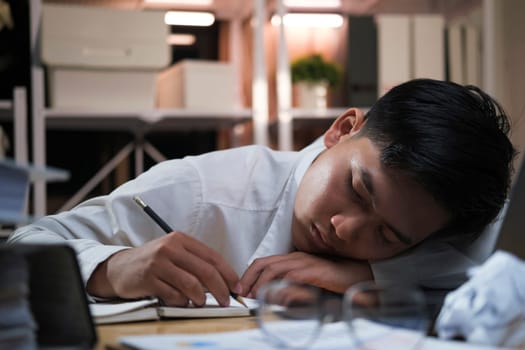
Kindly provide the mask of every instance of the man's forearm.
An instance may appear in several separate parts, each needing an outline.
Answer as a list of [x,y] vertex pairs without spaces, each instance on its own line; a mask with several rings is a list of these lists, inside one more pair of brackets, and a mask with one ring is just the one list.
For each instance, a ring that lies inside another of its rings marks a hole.
[[344,271],[344,278],[340,278],[342,283],[336,284],[326,289],[339,293],[343,293],[349,288],[353,285],[359,282],[368,281],[374,279],[373,273],[370,265],[367,261],[363,261],[350,259],[338,259],[334,262]]
[[94,297],[109,298],[117,297],[116,293],[113,289],[110,280],[108,276],[108,259],[98,265],[88,280],[86,286],[86,292],[90,295]]

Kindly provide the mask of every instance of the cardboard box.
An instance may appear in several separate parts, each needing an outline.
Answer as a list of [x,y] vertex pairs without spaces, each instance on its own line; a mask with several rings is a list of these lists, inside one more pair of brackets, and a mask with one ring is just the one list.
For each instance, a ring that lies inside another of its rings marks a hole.
[[157,81],[157,95],[156,106],[160,108],[183,108],[216,111],[230,111],[236,106],[236,84],[233,64],[221,62],[204,60],[184,60],[159,73]]
[[155,83],[158,72],[167,66],[171,60],[170,48],[166,41],[169,30],[163,19],[163,12],[111,9],[91,6],[44,4],[42,10],[42,35],[41,58],[47,69],[47,83],[51,108],[84,108],[106,110],[150,109],[155,107]]

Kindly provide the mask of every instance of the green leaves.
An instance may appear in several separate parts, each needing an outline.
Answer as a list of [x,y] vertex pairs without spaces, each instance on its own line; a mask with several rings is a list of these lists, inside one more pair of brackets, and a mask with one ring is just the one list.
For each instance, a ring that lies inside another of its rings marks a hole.
[[332,87],[338,84],[341,79],[341,71],[338,65],[324,60],[320,54],[315,54],[294,60],[291,66],[292,83],[303,81],[314,83],[325,80],[331,88]]

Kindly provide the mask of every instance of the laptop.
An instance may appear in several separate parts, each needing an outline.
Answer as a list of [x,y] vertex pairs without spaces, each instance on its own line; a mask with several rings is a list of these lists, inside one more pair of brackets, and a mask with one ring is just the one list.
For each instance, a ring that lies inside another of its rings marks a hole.
[[518,172],[513,183],[509,199],[502,223],[499,231],[494,250],[501,250],[509,252],[521,259],[525,259],[525,157],[522,161]]

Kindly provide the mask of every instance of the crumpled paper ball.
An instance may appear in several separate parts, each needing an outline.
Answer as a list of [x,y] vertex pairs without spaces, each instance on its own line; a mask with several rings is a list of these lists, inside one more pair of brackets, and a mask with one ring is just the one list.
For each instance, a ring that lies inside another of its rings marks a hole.
[[457,289],[447,295],[436,322],[436,330],[439,337],[445,339],[451,339],[457,337],[462,337],[468,342],[486,345],[513,347],[525,346],[525,262],[507,252],[497,251],[480,266],[469,271],[470,279]]

